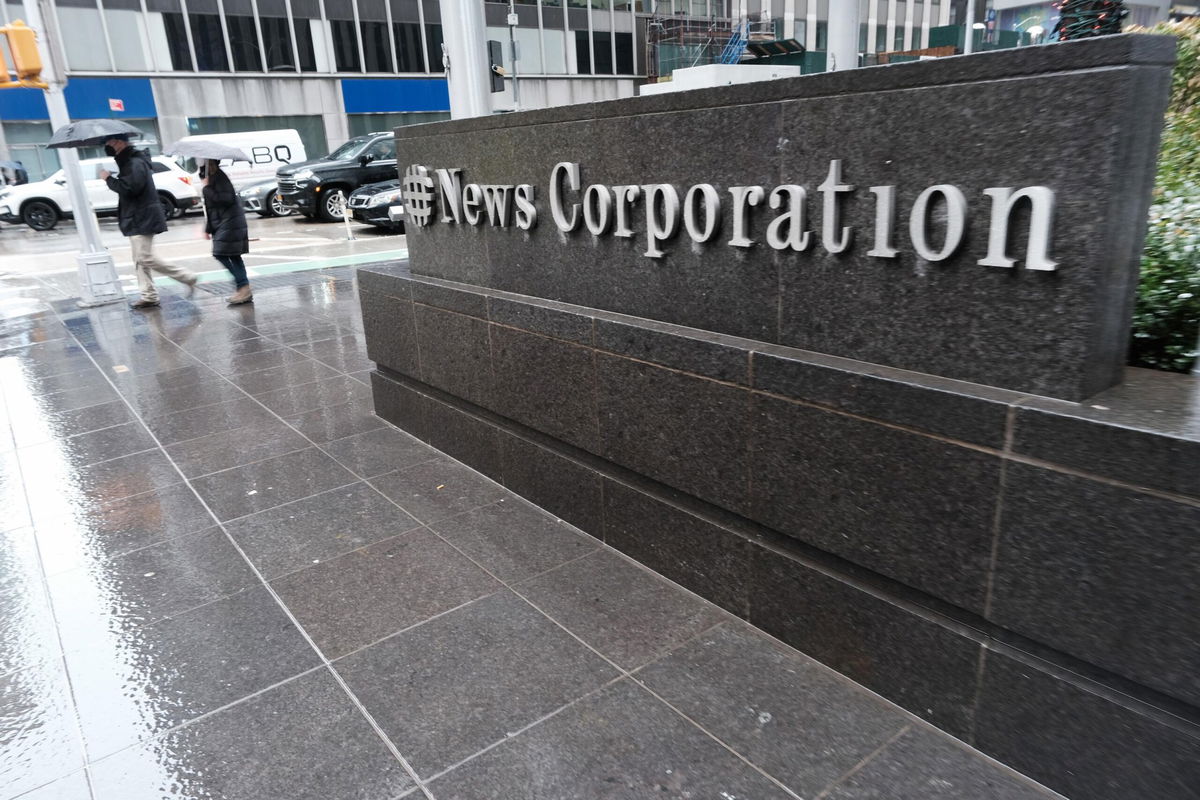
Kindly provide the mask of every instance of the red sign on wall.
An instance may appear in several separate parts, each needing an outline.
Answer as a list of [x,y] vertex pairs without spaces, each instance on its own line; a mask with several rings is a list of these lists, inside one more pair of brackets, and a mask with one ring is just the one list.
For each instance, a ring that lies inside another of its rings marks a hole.
[[124,101],[120,99],[110,98],[108,100],[109,106],[111,111],[123,112],[125,109]]

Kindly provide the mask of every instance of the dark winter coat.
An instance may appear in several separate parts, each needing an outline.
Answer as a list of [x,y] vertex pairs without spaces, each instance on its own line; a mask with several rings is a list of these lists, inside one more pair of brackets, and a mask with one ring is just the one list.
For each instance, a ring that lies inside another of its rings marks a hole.
[[107,178],[107,187],[119,195],[118,214],[120,231],[124,236],[151,235],[166,232],[167,226],[164,211],[153,178],[153,172],[149,154],[145,151],[127,147],[115,156],[119,174]]
[[206,231],[212,236],[213,256],[241,255],[248,252],[248,231],[246,218],[241,202],[227,176],[222,175],[218,179],[215,175],[204,188],[203,193],[207,219]]

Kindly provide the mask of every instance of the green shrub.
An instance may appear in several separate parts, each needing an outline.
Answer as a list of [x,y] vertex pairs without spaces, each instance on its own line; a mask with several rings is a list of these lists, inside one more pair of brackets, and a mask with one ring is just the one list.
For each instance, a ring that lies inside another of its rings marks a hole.
[[1200,20],[1190,20],[1184,24],[1161,24],[1149,32],[1175,35],[1179,42],[1178,61],[1173,74],[1171,99],[1165,123],[1147,235],[1141,263],[1141,275],[1134,317],[1129,361],[1133,365],[1186,373],[1197,360],[1197,340],[1200,335]]

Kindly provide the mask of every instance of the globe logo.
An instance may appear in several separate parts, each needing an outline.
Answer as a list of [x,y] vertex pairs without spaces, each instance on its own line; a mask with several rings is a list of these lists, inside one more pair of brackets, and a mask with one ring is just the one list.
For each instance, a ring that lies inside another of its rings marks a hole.
[[427,168],[421,165],[413,164],[406,169],[402,187],[405,208],[412,223],[419,227],[426,227],[433,219],[434,207],[433,179],[429,176]]

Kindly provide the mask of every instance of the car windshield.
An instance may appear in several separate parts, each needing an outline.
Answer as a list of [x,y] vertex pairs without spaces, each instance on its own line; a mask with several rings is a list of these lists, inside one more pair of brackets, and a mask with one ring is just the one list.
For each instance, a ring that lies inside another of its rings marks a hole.
[[358,138],[349,140],[327,156],[328,160],[348,160],[353,158],[372,140],[369,138]]

